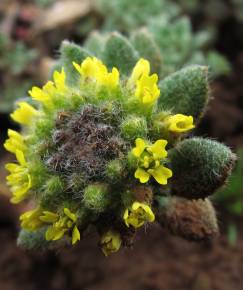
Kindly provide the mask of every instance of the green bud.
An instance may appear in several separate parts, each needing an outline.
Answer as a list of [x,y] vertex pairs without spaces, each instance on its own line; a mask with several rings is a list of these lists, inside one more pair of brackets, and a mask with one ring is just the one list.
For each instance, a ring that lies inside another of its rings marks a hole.
[[73,192],[77,192],[75,193],[81,192],[85,185],[87,181],[86,180],[81,173],[73,173],[70,177],[68,181],[68,187],[71,188],[72,188]]
[[70,85],[76,85],[78,81],[79,75],[73,65],[73,61],[79,64],[87,57],[91,55],[87,50],[75,44],[68,41],[63,41],[60,49],[61,53],[61,61],[64,67],[64,69],[66,73],[67,79],[67,83]]
[[128,75],[132,70],[139,58],[138,53],[127,39],[118,33],[115,32],[110,35],[105,45],[102,59],[103,59],[105,64],[111,69],[114,67],[118,68],[121,74],[123,74]]
[[121,131],[122,137],[128,140],[132,141],[138,137],[144,138],[145,137],[146,137],[148,129],[146,120],[144,117],[130,116],[129,115],[121,124]]
[[59,176],[52,176],[46,183],[44,186],[44,189],[41,202],[41,206],[44,208],[55,208],[57,204],[61,204],[60,203],[63,199],[64,183]]
[[209,199],[189,200],[184,198],[172,197],[159,197],[158,200],[158,207],[156,215],[156,219],[162,227],[167,228],[172,234],[180,236],[188,240],[193,241],[208,241],[217,236],[218,234],[218,226],[215,211]]
[[111,197],[109,189],[107,184],[103,183],[93,183],[95,184],[91,184],[85,188],[84,192],[83,199],[84,204],[87,209],[90,209],[99,213],[104,212],[110,204],[111,202]]
[[128,168],[129,170],[134,172],[135,168],[136,170],[138,165],[138,160],[131,151],[129,153],[128,151],[127,160]]
[[236,158],[229,148],[224,145],[212,140],[200,138],[191,138],[179,143],[177,147],[170,151],[169,156],[173,173],[173,177],[171,180],[172,194],[189,198],[203,198],[209,196],[217,189],[224,184],[230,174]]
[[197,65],[193,65],[185,68],[169,76],[160,82],[159,86],[161,91],[161,94],[159,100],[159,108],[162,110],[171,110],[175,114],[182,113],[180,114],[191,115],[195,118],[196,122],[203,114],[209,98],[208,75],[208,71],[207,67]]
[[107,163],[106,168],[106,175],[110,181],[115,183],[120,181],[120,180],[125,177],[123,176],[127,173],[124,170],[124,162],[118,159],[116,159]]
[[63,182],[59,176],[55,176],[51,177],[47,182],[46,187],[46,192],[47,192],[51,194],[56,194],[62,192],[64,188],[64,186]]

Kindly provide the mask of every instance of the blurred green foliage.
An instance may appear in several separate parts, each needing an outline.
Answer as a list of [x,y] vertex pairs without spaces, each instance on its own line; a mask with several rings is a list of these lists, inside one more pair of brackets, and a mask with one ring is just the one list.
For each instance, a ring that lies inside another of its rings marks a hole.
[[[204,0],[203,2],[199,0],[186,0],[188,1],[180,0],[174,0],[182,9],[183,11],[192,15],[200,15],[203,21],[209,24],[210,21],[215,24],[224,20],[229,17],[233,17],[239,21],[243,21],[243,0],[230,0],[226,1],[218,0]],[[217,11],[217,13],[214,12]]]
[[105,21],[103,26],[103,30],[108,31],[118,30],[118,31],[126,33],[130,33],[131,31],[144,25],[147,25],[151,18],[158,16],[162,13],[169,17],[173,17],[179,14],[180,8],[175,4],[170,1],[164,0],[132,0],[134,1],[126,0],[96,0],[96,5],[99,12],[104,15]]
[[1,61],[0,64],[0,69],[3,70],[9,70],[13,75],[17,75],[21,73],[36,56],[36,51],[27,48],[22,42],[18,41],[11,45],[4,35],[0,35],[0,57]]
[[37,56],[37,52],[33,49],[29,49],[25,46],[23,42],[18,41],[14,42],[10,40],[4,35],[0,33],[0,63],[1,83],[0,87],[1,91],[0,96],[0,112],[2,113],[11,111],[13,108],[13,104],[16,99],[23,97],[26,93],[31,84],[30,78],[27,72],[30,64],[34,61]]
[[35,4],[41,7],[47,7],[54,3],[56,0],[34,0]]
[[243,148],[242,148],[237,151],[238,160],[237,164],[233,172],[228,181],[228,184],[220,190],[218,192],[215,197],[216,201],[220,204],[222,204],[225,209],[231,214],[235,216],[242,216],[243,214],[243,189],[242,185],[243,175]]
[[233,171],[232,175],[229,177],[227,185],[218,191],[214,197],[215,201],[220,205],[231,215],[231,219],[227,221],[227,232],[228,242],[231,247],[233,247],[236,245],[238,236],[238,227],[233,218],[242,217],[243,213],[243,188],[242,184],[243,176],[243,148],[239,148],[237,153],[238,161],[236,166]]
[[[109,32],[117,30],[130,37],[132,43],[142,56],[148,58],[154,56],[155,58],[154,62],[162,68],[161,76],[165,76],[188,64],[209,65],[211,72],[214,76],[230,73],[230,65],[226,58],[217,52],[209,49],[215,37],[214,29],[210,29],[194,32],[192,26],[190,19],[186,16],[182,16],[183,7],[183,3],[175,3],[165,0],[161,1],[157,0],[145,1],[147,0],[137,0],[133,1],[125,0],[117,0],[113,1],[105,0],[96,0],[97,8],[104,18],[104,23],[101,30],[104,32]],[[141,37],[141,29],[145,31]]]

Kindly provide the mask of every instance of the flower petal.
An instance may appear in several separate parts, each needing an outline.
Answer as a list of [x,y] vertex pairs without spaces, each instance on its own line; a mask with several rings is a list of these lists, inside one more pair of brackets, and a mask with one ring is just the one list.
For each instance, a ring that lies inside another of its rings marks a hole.
[[166,140],[160,139],[161,140],[157,140],[153,145],[149,146],[147,150],[148,150],[148,151],[153,153],[153,157],[156,159],[162,159],[166,158],[167,154],[167,150],[166,152],[165,148],[168,142]]
[[167,168],[162,165],[160,165],[160,166],[154,169],[150,169],[148,170],[149,174],[151,174],[154,178],[159,184],[166,185],[167,183],[167,179],[171,177],[172,176],[172,172],[171,170]]
[[135,141],[136,146],[137,147],[133,148],[132,152],[135,157],[139,158],[143,152],[146,146],[146,145],[145,141],[141,138],[137,138]]
[[78,241],[80,240],[80,233],[76,225],[73,229],[72,234],[72,245],[73,245]]
[[144,170],[140,168],[138,168],[135,172],[134,176],[139,179],[141,183],[145,183],[148,182],[149,178],[150,178],[150,174],[148,173]]

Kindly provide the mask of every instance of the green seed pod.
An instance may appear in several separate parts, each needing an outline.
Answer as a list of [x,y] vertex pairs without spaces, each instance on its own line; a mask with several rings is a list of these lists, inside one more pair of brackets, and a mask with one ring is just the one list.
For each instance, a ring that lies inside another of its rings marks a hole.
[[100,213],[106,210],[109,205],[110,205],[111,201],[109,189],[107,184],[103,183],[93,183],[95,184],[91,184],[84,189],[83,201],[86,208],[94,211]]
[[172,185],[172,194],[189,198],[204,198],[214,193],[214,191],[223,185],[230,174],[236,158],[229,148],[224,145],[212,140],[200,138],[191,138],[179,143],[177,147],[172,150],[169,155],[171,161],[171,165],[173,173]]
[[210,240],[218,235],[218,226],[215,211],[209,199],[201,200],[189,200],[184,198],[170,197],[159,198],[158,203],[157,220],[160,224],[162,226],[168,229],[171,233],[182,237],[188,240],[193,241],[206,241]]
[[121,131],[122,137],[130,141],[136,139],[136,136],[143,137],[145,138],[147,134],[148,129],[147,128],[147,123],[145,118],[144,117],[132,116],[128,116],[121,124]]

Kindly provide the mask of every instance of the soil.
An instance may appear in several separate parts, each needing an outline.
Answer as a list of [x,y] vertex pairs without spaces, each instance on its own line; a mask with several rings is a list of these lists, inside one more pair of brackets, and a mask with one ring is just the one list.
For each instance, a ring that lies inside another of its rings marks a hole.
[[103,290],[108,289],[125,290],[173,290],[241,290],[243,283],[243,237],[240,237],[235,248],[230,248],[224,235],[212,244],[208,245],[190,243],[179,238],[170,236],[158,226],[154,225],[139,233],[134,249],[128,250],[122,250],[118,253],[106,258],[97,246],[93,237],[81,241],[78,246],[71,249],[66,249],[60,252],[36,253],[26,252],[16,246],[16,217],[15,210],[6,199],[1,198],[0,204],[0,236],[1,244],[0,267],[0,290],[41,290],[45,289],[52,290]]

